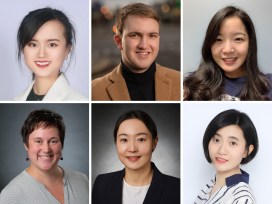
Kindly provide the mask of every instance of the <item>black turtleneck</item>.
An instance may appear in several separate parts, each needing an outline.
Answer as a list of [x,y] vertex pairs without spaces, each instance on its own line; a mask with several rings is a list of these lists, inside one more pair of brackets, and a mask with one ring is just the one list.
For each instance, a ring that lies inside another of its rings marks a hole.
[[155,83],[154,78],[156,70],[156,66],[155,61],[152,63],[149,69],[142,73],[135,73],[128,69],[121,60],[121,63],[122,73],[127,85],[131,101],[155,101]]

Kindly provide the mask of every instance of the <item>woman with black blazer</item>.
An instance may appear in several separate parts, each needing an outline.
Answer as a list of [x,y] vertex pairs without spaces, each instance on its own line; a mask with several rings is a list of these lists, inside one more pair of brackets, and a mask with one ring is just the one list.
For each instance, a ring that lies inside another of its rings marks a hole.
[[92,198],[92,204],[102,204],[106,203],[115,204],[137,204],[141,203],[146,204],[163,204],[167,203],[172,204],[180,204],[180,179],[170,176],[162,174],[151,160],[152,152],[155,150],[158,139],[156,125],[149,115],[142,111],[134,110],[124,113],[117,121],[114,130],[114,139],[116,144],[118,156],[120,160],[125,166],[123,170],[106,174],[99,175],[96,179],[93,187]]

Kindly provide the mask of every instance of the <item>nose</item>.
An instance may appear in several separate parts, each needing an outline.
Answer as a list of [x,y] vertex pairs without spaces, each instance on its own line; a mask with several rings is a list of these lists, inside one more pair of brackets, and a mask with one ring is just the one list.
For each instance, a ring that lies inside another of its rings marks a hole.
[[50,145],[48,143],[44,143],[42,149],[43,152],[46,153],[50,152],[51,150]]
[[41,58],[45,58],[47,54],[46,51],[46,47],[42,45],[41,45],[38,50],[38,57]]
[[138,47],[141,49],[147,49],[148,47],[148,40],[146,36],[144,36],[140,38],[140,43],[139,41]]
[[129,152],[133,152],[132,153],[139,151],[138,150],[137,146],[136,141],[131,140],[129,144]]
[[222,45],[224,46],[223,49],[223,53],[233,53],[234,52],[234,48],[232,43],[229,41],[226,42]]
[[226,155],[227,153],[227,146],[226,145],[228,144],[222,143],[218,150],[218,153],[221,155]]

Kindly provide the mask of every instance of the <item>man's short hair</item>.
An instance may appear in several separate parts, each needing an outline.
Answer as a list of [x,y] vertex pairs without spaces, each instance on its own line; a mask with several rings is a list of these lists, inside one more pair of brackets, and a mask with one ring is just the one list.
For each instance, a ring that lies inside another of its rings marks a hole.
[[160,25],[160,17],[158,14],[151,6],[140,3],[133,3],[135,4],[130,4],[120,9],[115,19],[116,30],[116,34],[120,36],[122,36],[123,32],[124,22],[127,16],[130,15],[135,15],[143,17],[152,18],[158,22]]

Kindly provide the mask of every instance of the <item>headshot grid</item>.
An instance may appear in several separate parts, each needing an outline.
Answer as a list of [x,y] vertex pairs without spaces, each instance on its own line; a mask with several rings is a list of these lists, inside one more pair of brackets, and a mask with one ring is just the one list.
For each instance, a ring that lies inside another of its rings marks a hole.
[[270,137],[270,114],[272,110],[272,70],[269,65],[272,29],[271,21],[272,0],[205,0],[78,0],[50,0],[44,1],[26,0],[1,1],[0,24],[0,45],[0,127],[0,204],[134,204],[245,204],[270,203],[271,165],[269,161]]

